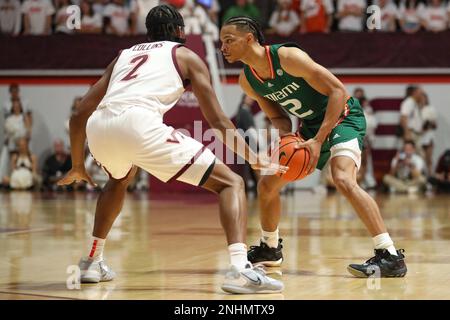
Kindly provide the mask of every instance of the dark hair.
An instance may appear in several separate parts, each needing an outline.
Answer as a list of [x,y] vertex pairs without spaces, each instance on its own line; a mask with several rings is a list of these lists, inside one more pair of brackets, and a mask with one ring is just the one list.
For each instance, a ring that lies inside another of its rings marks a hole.
[[413,8],[413,9],[417,8],[420,2],[421,1],[415,0],[406,0],[404,4],[406,9],[408,9]]
[[[88,0],[84,0],[80,3],[80,7],[82,3],[86,3],[88,7],[88,15],[86,16],[91,17],[95,15],[95,12],[93,6],[93,2]],[[85,16],[83,12],[81,12],[83,18]]]
[[250,17],[246,16],[236,16],[238,17],[233,17],[227,20],[224,24],[224,26],[227,25],[235,25],[237,29],[241,31],[246,32],[252,33],[255,38],[259,44],[264,44],[265,39],[259,23],[254,19]]
[[11,83],[9,86],[9,91],[10,93],[13,89],[17,89],[18,91],[19,87],[19,84],[17,83]]
[[359,98],[360,105],[363,106],[367,100],[368,99],[364,96],[360,97],[362,98]]
[[185,43],[185,39],[179,37],[179,32],[183,30],[184,26],[184,22],[182,17],[180,13],[173,7],[169,5],[160,5],[151,9],[147,15],[145,24],[147,29],[147,36],[149,41],[172,41],[181,43]]
[[409,85],[406,89],[406,97],[410,97],[418,87],[414,85]]

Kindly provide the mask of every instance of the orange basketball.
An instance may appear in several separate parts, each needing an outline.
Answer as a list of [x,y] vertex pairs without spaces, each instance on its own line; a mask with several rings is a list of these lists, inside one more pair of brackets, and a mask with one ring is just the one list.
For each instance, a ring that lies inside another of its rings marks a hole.
[[[299,149],[294,148],[297,143],[305,141],[293,133],[282,137],[277,148],[272,152],[272,161],[277,162],[281,165],[290,167],[286,173],[278,173],[277,175],[283,179],[287,181],[293,181],[302,179],[307,176],[306,168],[310,158],[309,150],[305,148]],[[278,156],[278,159],[274,158]]]

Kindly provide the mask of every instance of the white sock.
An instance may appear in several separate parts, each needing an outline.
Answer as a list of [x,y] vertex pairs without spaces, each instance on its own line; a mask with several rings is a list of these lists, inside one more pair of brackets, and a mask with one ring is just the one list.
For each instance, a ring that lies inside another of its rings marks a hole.
[[247,248],[246,244],[242,243],[234,243],[230,245],[229,244],[228,249],[230,257],[231,265],[235,266],[239,271],[245,269],[247,265],[251,265],[247,258]]
[[372,238],[373,240],[374,245],[375,249],[387,249],[390,254],[393,255],[397,255],[397,252],[394,246],[394,244],[391,238],[388,233],[382,233]]
[[262,233],[261,241],[265,243],[270,247],[273,248],[277,248],[278,246],[279,236],[279,232],[278,227],[275,231],[271,232],[266,231],[262,230],[261,229]]
[[103,260],[103,251],[106,239],[102,239],[97,237],[92,237],[91,245],[88,257],[94,260],[95,261],[99,261]]

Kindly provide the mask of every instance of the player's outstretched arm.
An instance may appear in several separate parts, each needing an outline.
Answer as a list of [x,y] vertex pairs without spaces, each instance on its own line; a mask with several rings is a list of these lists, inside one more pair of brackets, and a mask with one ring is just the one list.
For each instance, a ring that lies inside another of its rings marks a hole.
[[82,99],[78,108],[75,113],[71,116],[69,125],[70,129],[71,156],[72,160],[72,168],[65,177],[63,177],[57,184],[69,184],[83,180],[95,185],[85,170],[84,163],[85,157],[84,148],[86,137],[86,124],[89,117],[93,113],[104,96],[107,90],[111,75],[115,64],[117,60],[117,57],[107,68],[102,77],[93,85]]

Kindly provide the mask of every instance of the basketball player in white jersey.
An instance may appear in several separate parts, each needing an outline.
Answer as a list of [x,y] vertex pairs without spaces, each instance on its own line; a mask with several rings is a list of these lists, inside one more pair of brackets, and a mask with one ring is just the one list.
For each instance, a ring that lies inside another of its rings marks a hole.
[[208,71],[202,60],[193,52],[180,44],[184,42],[184,23],[180,14],[172,6],[162,5],[151,9],[146,20],[148,43],[138,44],[121,52],[117,58],[109,65],[101,78],[82,99],[78,112],[70,118],[70,134],[73,169],[60,181],[61,185],[83,180],[93,184],[84,167],[84,145],[86,136],[91,153],[111,177],[100,194],[97,204],[92,241],[86,258],[80,259],[81,283],[93,283],[112,280],[116,274],[103,262],[103,249],[107,235],[122,207],[127,187],[139,166],[164,182],[175,180],[203,187],[218,194],[220,199],[220,218],[227,238],[231,267],[222,286],[223,291],[233,293],[267,293],[282,292],[283,283],[266,276],[262,269],[253,267],[247,260],[246,234],[247,208],[243,180],[215,157],[210,150],[197,141],[180,133],[163,123],[163,114],[176,104],[184,90],[184,84],[190,82],[204,116],[212,128],[220,132],[218,137],[226,137],[225,131],[232,129],[234,139],[222,139],[226,145],[251,163],[251,159],[258,159],[253,167],[257,169],[269,169],[285,172],[287,168],[281,167],[255,155],[236,131],[232,123],[222,111],[211,85]]

